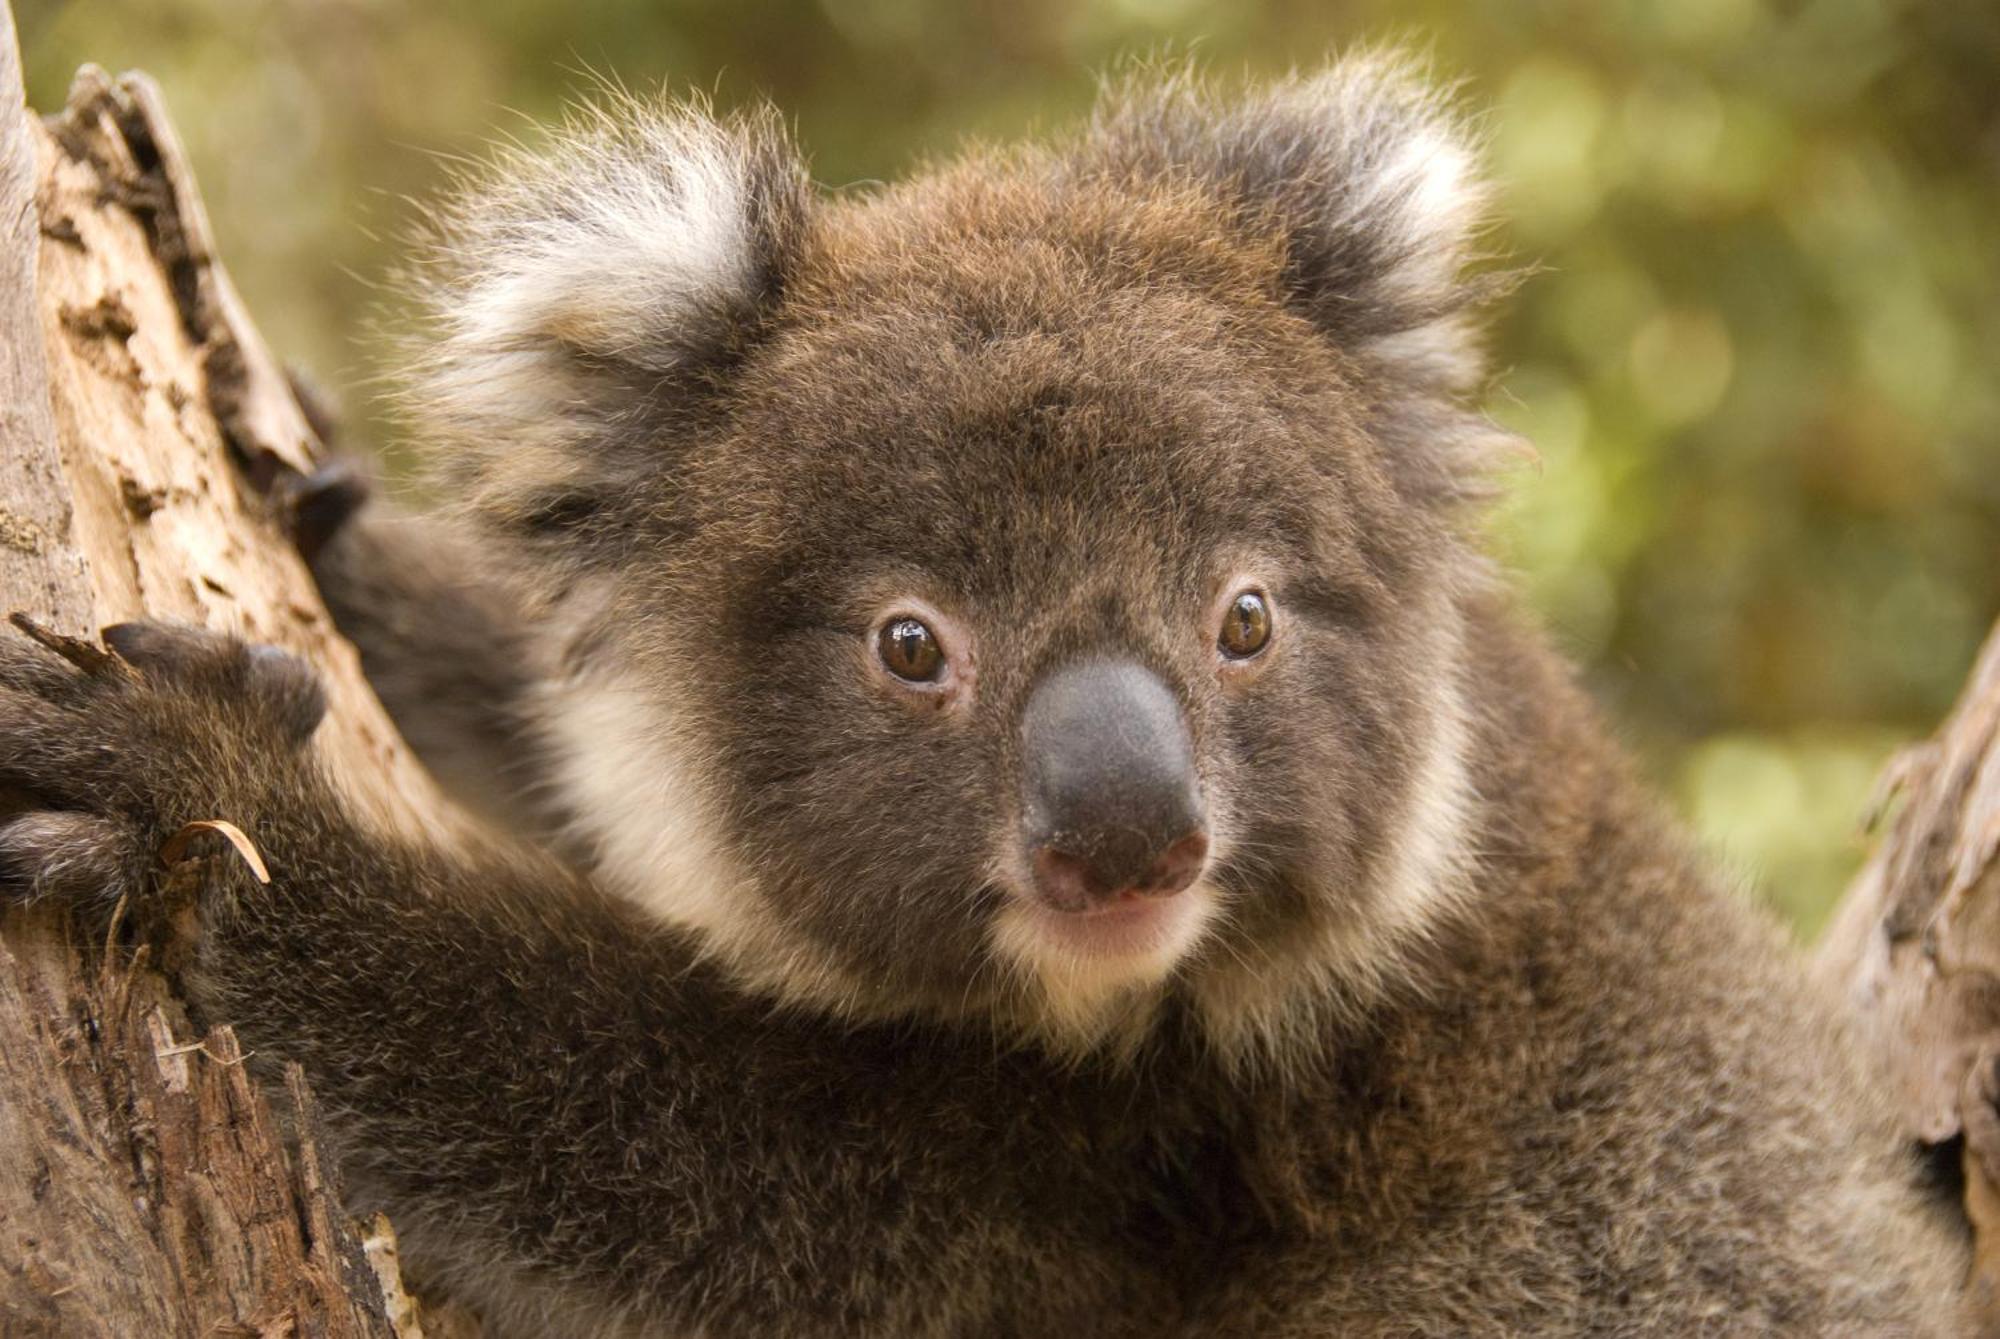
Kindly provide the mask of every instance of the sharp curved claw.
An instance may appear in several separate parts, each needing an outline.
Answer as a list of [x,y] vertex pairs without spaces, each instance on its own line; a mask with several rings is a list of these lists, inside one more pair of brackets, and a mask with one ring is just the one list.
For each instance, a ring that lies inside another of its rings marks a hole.
[[36,621],[26,614],[17,611],[9,615],[10,624],[34,641],[87,674],[100,674],[116,662],[117,657],[90,641],[58,632]]
[[295,546],[310,565],[368,500],[372,489],[365,475],[349,462],[336,460],[293,484],[288,497],[290,528]]

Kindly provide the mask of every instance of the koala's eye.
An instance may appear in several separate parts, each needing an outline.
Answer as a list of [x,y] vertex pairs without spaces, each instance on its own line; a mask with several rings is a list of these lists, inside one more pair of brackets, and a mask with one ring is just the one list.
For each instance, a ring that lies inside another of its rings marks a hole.
[[915,683],[928,683],[937,679],[943,667],[944,657],[937,638],[930,627],[919,619],[905,616],[892,619],[883,626],[877,637],[877,649],[883,665],[896,677]]
[[1259,592],[1247,590],[1235,596],[1225,611],[1218,639],[1218,647],[1225,656],[1234,659],[1247,659],[1260,653],[1271,639],[1272,613],[1266,597]]

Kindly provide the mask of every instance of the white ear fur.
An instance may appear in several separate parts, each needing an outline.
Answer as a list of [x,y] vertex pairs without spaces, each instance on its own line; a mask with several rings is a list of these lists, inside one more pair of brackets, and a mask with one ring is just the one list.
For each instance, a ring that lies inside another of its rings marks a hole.
[[1344,57],[1319,72],[1239,95],[1219,91],[1188,72],[1139,71],[1106,94],[1090,130],[1076,149],[1076,168],[1148,191],[1164,180],[1192,184],[1215,196],[1245,228],[1281,243],[1285,300],[1357,361],[1370,401],[1370,424],[1409,496],[1448,505],[1489,496],[1492,468],[1515,444],[1465,403],[1485,376],[1477,315],[1510,277],[1474,267],[1491,191],[1479,171],[1479,141],[1419,61],[1396,52],[1365,51]]
[[1476,143],[1443,96],[1407,58],[1372,53],[1349,58],[1318,76],[1280,90],[1275,102],[1315,121],[1327,137],[1322,150],[1330,165],[1317,222],[1329,248],[1368,258],[1368,268],[1354,275],[1375,314],[1374,328],[1362,332],[1361,351],[1411,372],[1420,381],[1462,388],[1477,379],[1483,363],[1465,310],[1484,294],[1464,279],[1475,241],[1485,222],[1491,191],[1479,170]]
[[608,104],[574,113],[542,151],[508,150],[436,217],[431,260],[419,277],[432,318],[431,338],[411,397],[427,428],[463,440],[485,437],[524,446],[563,446],[618,418],[662,377],[718,348],[738,325],[751,319],[782,268],[784,248],[804,207],[804,170],[769,113],[723,122],[695,103],[652,104],[617,95]]
[[1489,200],[1475,137],[1417,60],[1392,52],[1364,51],[1339,60],[1316,74],[1288,79],[1247,97],[1229,97],[1185,73],[1164,80],[1143,72],[1107,97],[1086,147],[1086,157],[1143,179],[1171,173],[1206,181],[1258,226],[1283,232],[1290,260],[1286,278],[1296,302],[1348,348],[1430,386],[1459,390],[1476,378],[1480,360],[1466,313],[1490,291],[1490,283],[1466,277]]
[[1317,155],[1321,164],[1317,227],[1329,235],[1364,235],[1384,264],[1371,278],[1391,294],[1426,303],[1440,299],[1440,287],[1455,285],[1468,258],[1469,246],[1482,225],[1491,193],[1479,173],[1473,140],[1444,97],[1407,58],[1371,53],[1345,59],[1317,76],[1277,87],[1264,114],[1278,119],[1295,118],[1321,137]]

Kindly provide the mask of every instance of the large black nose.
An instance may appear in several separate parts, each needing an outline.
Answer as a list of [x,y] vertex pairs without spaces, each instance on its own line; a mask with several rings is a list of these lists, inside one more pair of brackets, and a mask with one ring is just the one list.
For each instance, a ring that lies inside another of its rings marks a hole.
[[1022,720],[1025,837],[1038,891],[1053,907],[1075,912],[1128,891],[1166,896],[1183,890],[1198,876],[1208,848],[1204,809],[1187,728],[1179,703],[1161,680],[1142,666],[1126,662],[1098,661],[1062,668],[1045,679],[1031,695]]

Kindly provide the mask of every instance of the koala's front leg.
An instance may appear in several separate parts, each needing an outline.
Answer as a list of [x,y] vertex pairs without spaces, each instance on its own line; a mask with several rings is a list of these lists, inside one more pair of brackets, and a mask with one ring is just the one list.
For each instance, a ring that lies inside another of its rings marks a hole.
[[494,562],[442,518],[405,515],[373,496],[364,475],[352,464],[337,462],[296,486],[291,499],[294,535],[339,631],[356,646],[367,678],[406,741],[452,795],[505,830],[548,838],[562,825],[539,781],[530,710],[536,687],[548,673],[525,600],[493,572]]
[[[173,860],[202,829],[236,838],[242,861],[211,862],[197,906],[199,979],[189,982],[191,1002],[224,1020],[311,1036],[337,986],[389,994],[417,974],[447,975],[426,953],[445,951],[453,973],[481,942],[550,959],[599,935],[657,938],[552,859],[493,835],[484,851],[453,855],[403,844],[356,824],[308,745],[326,707],[317,677],[303,661],[283,651],[190,627],[143,621],[104,629],[102,645],[49,632],[16,615],[13,633],[0,628],[0,898],[62,900],[84,913],[106,913],[122,897],[143,910]],[[523,934],[553,942],[523,945]]]
[[[270,880],[235,858],[206,862],[187,992],[204,1021],[232,1023],[261,1061],[299,1061],[320,1098],[355,1207],[389,1210],[416,1266],[495,1315],[581,1317],[573,1298],[662,1316],[663,1334],[714,1322],[715,1333],[783,1333],[786,1319],[893,1293],[935,1266],[931,1244],[905,1259],[906,1233],[876,1242],[911,1187],[880,1169],[910,1162],[891,1142],[822,1164],[785,1155],[824,1142],[819,1113],[897,1102],[902,1069],[826,1063],[847,1043],[833,1024],[786,1017],[730,989],[688,944],[539,854],[507,848],[451,855],[381,838],[352,822],[304,744],[321,712],[316,681],[297,659],[198,631],[143,624],[108,630],[108,646],[0,632],[0,791],[27,793],[31,808],[0,815],[0,895],[63,898],[106,914],[117,895],[144,902],[160,884],[162,850],[193,821],[224,820],[248,834]],[[842,1241],[851,1269],[801,1275],[795,1265],[829,1240]],[[909,1101],[935,1105],[925,1077]],[[879,1170],[855,1183],[853,1164]]]
[[[84,918],[105,919],[120,899],[147,922],[171,858],[194,824],[223,822],[242,832],[255,858],[204,861],[195,909],[196,941],[180,983],[202,1022],[232,1024],[260,1062],[301,1062],[330,1117],[328,1136],[361,1206],[391,1210],[408,1246],[435,1275],[473,1267],[499,1279],[513,1225],[552,1203],[521,1130],[560,1130],[575,1060],[590,1056],[591,1038],[620,1033],[621,985],[597,989],[583,961],[631,961],[648,938],[558,867],[511,849],[460,859],[396,844],[354,825],[307,746],[324,706],[315,675],[294,656],[191,628],[144,622],[105,629],[103,646],[50,633],[18,618],[0,641],[0,898],[63,900]],[[548,1242],[557,1258],[591,1253],[583,1243]]]

